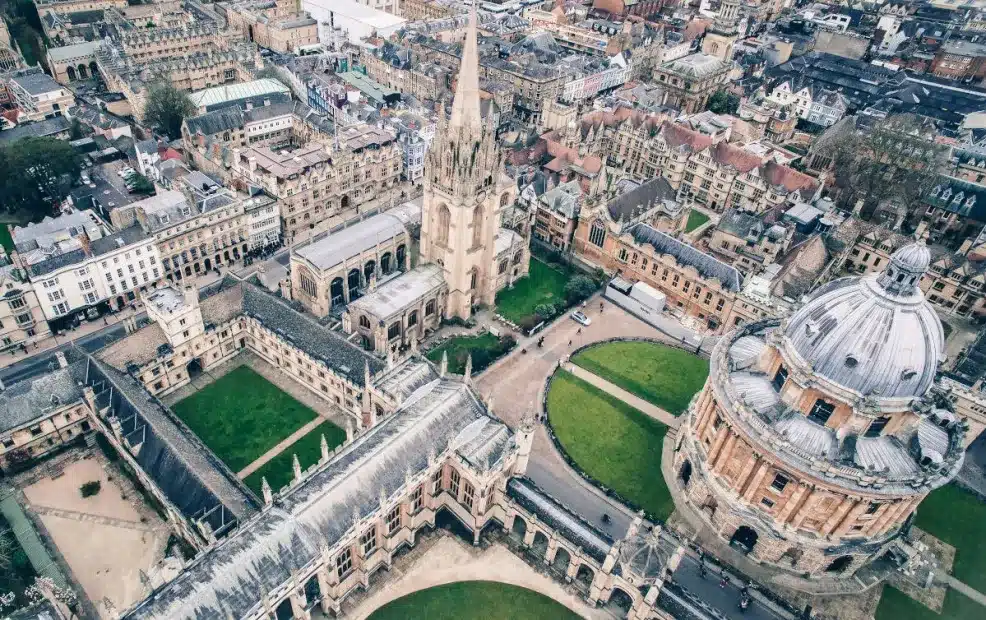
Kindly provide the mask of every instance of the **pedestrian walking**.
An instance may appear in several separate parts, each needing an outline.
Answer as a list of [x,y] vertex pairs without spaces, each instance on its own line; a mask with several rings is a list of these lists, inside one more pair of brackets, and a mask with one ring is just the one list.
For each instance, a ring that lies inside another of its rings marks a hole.
[[571,339],[568,344],[570,346],[572,346],[573,341]]

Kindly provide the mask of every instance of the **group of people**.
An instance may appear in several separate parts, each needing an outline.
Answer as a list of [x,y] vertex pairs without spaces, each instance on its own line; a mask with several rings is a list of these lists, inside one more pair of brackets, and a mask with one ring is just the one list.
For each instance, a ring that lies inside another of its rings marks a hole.
[[[738,606],[741,611],[748,609],[752,601],[750,594],[750,590],[748,585],[743,585],[740,589],[740,594]],[[699,574],[704,579],[708,574],[708,570],[706,567],[704,554],[699,554]],[[719,587],[725,589],[731,582],[729,575],[726,574],[724,570],[720,570],[721,578],[719,582]]]

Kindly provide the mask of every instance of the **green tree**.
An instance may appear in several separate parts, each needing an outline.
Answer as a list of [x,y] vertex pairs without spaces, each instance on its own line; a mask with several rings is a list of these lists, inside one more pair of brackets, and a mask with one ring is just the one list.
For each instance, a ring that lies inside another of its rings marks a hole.
[[154,184],[144,175],[137,173],[129,180],[130,190],[132,193],[148,195],[154,194],[156,190]]
[[156,128],[173,139],[180,137],[181,133],[181,125],[185,118],[195,113],[195,107],[188,95],[169,82],[163,82],[150,87],[144,112],[144,124]]
[[713,94],[708,103],[708,110],[716,114],[734,114],[737,110],[740,104],[740,98],[736,95],[723,89]]
[[3,198],[0,202],[4,209],[11,211],[25,211],[37,218],[52,214],[55,208],[68,194],[72,186],[77,180],[81,171],[80,159],[74,149],[65,141],[48,137],[28,137],[0,147],[0,188]]
[[85,137],[85,132],[83,126],[78,118],[73,118],[70,125],[69,134],[69,140],[78,140]]
[[596,291],[597,287],[596,283],[589,277],[584,275],[576,275],[569,280],[565,286],[565,297],[569,304],[574,304],[582,301],[590,296]]

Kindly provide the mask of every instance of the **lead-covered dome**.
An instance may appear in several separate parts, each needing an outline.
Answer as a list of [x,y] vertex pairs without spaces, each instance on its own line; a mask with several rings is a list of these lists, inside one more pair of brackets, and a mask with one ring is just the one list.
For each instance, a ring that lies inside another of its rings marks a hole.
[[944,335],[939,318],[918,287],[918,282],[930,263],[930,251],[918,242],[897,250],[883,273],[860,277],[841,278],[822,287],[789,319],[784,334],[794,352],[810,365],[815,373],[843,387],[865,396],[880,398],[905,398],[923,396],[933,384],[939,362],[943,359]]

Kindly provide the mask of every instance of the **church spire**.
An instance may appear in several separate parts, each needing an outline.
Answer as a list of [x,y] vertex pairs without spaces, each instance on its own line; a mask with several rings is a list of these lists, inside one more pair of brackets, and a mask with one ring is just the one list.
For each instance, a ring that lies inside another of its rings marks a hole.
[[460,69],[458,74],[449,127],[458,129],[463,128],[473,129],[478,133],[481,127],[478,70],[478,50],[476,29],[477,25],[477,19],[475,3],[472,4],[462,53]]

